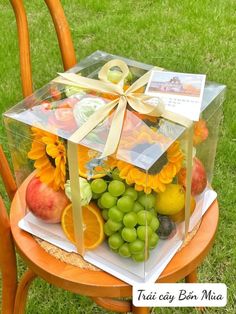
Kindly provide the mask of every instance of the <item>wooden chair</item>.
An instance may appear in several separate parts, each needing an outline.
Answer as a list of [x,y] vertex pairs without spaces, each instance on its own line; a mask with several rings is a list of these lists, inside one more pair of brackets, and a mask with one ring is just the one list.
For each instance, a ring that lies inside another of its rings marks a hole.
[[[14,305],[16,292],[17,288],[17,279],[16,260],[14,244],[12,237],[9,219],[6,209],[4,205],[2,197],[0,195],[0,269],[2,273],[2,314],[12,314],[14,309]],[[5,185],[8,196],[12,200],[16,190],[16,185],[5,156],[3,152],[1,145],[0,148],[0,174],[2,178]]]
[[[121,312],[127,312],[132,311],[137,314],[145,314],[149,312],[149,308],[137,308],[133,306],[131,301],[116,299],[124,297],[132,297],[132,287],[120,280],[102,271],[85,270],[59,261],[41,248],[31,235],[21,230],[18,226],[18,222],[24,215],[24,205],[21,200],[24,196],[27,182],[18,189],[13,199],[12,198],[16,190],[16,186],[3,152],[0,149],[0,172],[9,196],[12,201],[10,211],[10,227],[4,204],[0,201],[0,243],[1,247],[0,260],[0,264],[3,276],[3,314],[13,313],[18,314],[24,313],[29,286],[33,279],[37,276],[56,286],[72,292],[87,296],[93,299],[97,304],[106,309]],[[197,282],[196,270],[212,246],[218,223],[218,205],[216,200],[204,216],[200,227],[196,235],[187,246],[177,253],[160,276],[157,282],[176,282],[184,277],[187,282]],[[31,69],[28,28],[26,16],[22,0],[10,0],[16,16],[18,30],[20,53],[20,60],[23,95],[27,96],[33,92]],[[60,1],[56,0],[45,0],[53,19],[58,38],[65,70],[75,65],[76,59],[69,29]],[[16,283],[16,265],[11,232],[13,236],[14,243],[19,253],[29,267],[17,285]],[[3,275],[12,270],[11,277]],[[209,229],[209,221],[211,226]]]

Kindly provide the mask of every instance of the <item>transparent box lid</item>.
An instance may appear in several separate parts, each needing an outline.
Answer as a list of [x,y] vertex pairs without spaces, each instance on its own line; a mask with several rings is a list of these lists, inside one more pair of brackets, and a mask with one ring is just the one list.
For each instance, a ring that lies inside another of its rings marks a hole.
[[[6,127],[10,128],[9,120],[13,119],[57,135],[66,140],[68,140],[77,129],[85,122],[89,115],[101,106],[111,101],[108,95],[98,94],[91,90],[86,90],[68,86],[61,85],[52,81],[19,103],[4,114],[6,123]],[[116,154],[117,159],[125,161],[145,170],[149,170],[175,140],[181,136],[185,129],[185,127],[164,119],[150,119],[134,112],[131,108],[127,107],[124,123],[119,145]],[[97,79],[98,72],[105,63],[112,59],[119,59],[125,61],[130,70],[133,82],[153,67],[133,60],[110,54],[100,51],[96,51],[68,71],[92,78]],[[103,150],[106,142],[112,119],[112,114],[93,130],[79,143],[89,148],[101,153]],[[205,87],[201,111],[206,110],[210,104],[226,87],[220,84],[207,82]],[[52,100],[52,93],[58,90],[64,95],[64,99]],[[145,138],[145,146],[142,142],[142,138]]]

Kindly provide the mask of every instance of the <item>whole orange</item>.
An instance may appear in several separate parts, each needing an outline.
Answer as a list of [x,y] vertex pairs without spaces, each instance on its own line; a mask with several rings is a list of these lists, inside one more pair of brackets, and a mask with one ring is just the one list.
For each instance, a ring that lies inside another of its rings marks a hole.
[[[184,221],[185,217],[185,209],[184,207],[181,211],[173,215],[168,216],[175,222],[180,222]],[[191,195],[190,206],[190,215],[192,214],[196,206],[196,202],[194,197],[192,196]]]
[[172,215],[176,214],[181,211],[184,206],[185,202],[185,191],[183,187],[179,184],[168,184],[165,191],[157,194],[156,199],[156,210],[158,214],[167,215]]

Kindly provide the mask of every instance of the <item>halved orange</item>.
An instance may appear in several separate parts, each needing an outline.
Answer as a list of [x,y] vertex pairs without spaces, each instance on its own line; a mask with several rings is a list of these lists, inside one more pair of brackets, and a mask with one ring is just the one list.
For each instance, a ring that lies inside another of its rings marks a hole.
[[[101,244],[104,239],[104,233],[103,229],[104,221],[102,217],[101,213],[98,207],[94,203],[90,203],[89,205],[82,207],[83,224],[84,232],[84,247],[87,249],[94,249]],[[75,244],[75,240],[73,220],[72,211],[72,204],[69,204],[64,210],[62,214],[61,225],[64,232],[67,237],[71,242]]]

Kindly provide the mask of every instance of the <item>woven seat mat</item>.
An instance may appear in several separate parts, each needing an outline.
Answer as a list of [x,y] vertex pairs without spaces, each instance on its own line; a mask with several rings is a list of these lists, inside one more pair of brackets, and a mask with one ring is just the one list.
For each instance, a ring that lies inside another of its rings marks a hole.
[[[85,269],[96,271],[100,271],[100,269],[85,261],[79,254],[71,252],[67,252],[57,247],[52,244],[37,237],[34,237],[41,247],[48,253],[61,261],[71,265]],[[201,223],[201,220],[195,227],[187,236],[184,242],[178,251],[179,251],[183,248],[190,242],[197,232]]]

